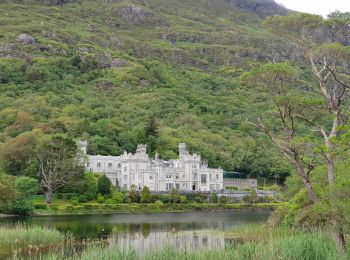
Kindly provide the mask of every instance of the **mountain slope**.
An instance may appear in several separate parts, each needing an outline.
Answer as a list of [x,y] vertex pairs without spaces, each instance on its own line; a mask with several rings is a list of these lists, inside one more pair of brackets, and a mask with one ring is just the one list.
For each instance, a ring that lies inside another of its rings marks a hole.
[[[88,138],[90,143],[89,149],[92,154],[120,154],[124,149],[133,150],[138,142],[147,142],[165,158],[176,156],[177,142],[187,142],[191,150],[199,152],[213,167],[222,166],[226,170],[237,170],[255,174],[275,175],[289,172],[284,163],[269,146],[266,140],[245,123],[247,118],[255,119],[261,110],[267,109],[263,96],[253,90],[243,88],[239,83],[239,76],[254,65],[284,57],[282,45],[272,44],[270,35],[261,25],[263,17],[271,12],[283,14],[288,11],[268,0],[246,2],[241,0],[134,0],[76,1],[72,0],[6,1],[0,2],[0,71],[1,97],[0,126],[2,133],[0,138],[6,148],[11,140],[21,134],[38,129],[44,132],[64,132],[76,138]],[[155,117],[159,130],[159,136],[147,136],[145,129],[151,117]]]

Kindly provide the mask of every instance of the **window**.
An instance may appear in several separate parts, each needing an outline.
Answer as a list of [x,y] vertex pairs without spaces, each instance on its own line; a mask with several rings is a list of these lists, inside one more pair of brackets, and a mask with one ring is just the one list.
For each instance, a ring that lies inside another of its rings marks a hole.
[[215,190],[215,185],[214,184],[210,184],[210,190]]
[[195,169],[197,168],[197,165],[192,165],[192,168]]
[[197,180],[197,176],[196,172],[193,176],[193,179],[196,180]]
[[101,167],[101,163],[99,161],[97,164],[98,169],[99,168]]
[[108,168],[112,168],[112,163],[108,163]]
[[187,183],[183,183],[183,185],[182,185],[185,190],[187,187]]
[[176,184],[176,189],[180,189],[180,184]]
[[219,180],[219,174],[216,174],[216,180]]
[[216,190],[220,190],[220,185],[218,183],[216,186]]
[[179,175],[177,175],[176,174],[175,179],[179,179]]
[[183,179],[185,179],[186,175],[184,173],[183,175]]
[[203,174],[201,176],[201,182],[202,184],[206,184],[207,182],[207,175]]
[[90,163],[88,162],[87,161],[86,167],[90,167]]
[[127,175],[124,175],[124,181],[127,181]]
[[121,163],[118,163],[118,167],[120,170],[121,166]]
[[127,167],[124,167],[124,172],[127,172]]
[[149,176],[152,181],[153,177],[153,176],[151,175]]

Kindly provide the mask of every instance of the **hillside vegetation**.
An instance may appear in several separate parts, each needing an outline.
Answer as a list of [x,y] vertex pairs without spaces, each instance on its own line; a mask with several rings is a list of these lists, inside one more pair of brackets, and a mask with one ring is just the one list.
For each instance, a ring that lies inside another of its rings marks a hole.
[[211,167],[221,167],[229,171],[238,171],[269,177],[279,177],[288,174],[290,169],[269,143],[267,139],[246,122],[247,119],[256,119],[261,111],[269,109],[264,96],[256,90],[241,86],[239,79],[242,73],[259,64],[274,60],[298,59],[297,55],[287,56],[288,43],[283,45],[262,26],[262,20],[268,14],[286,14],[287,10],[268,0],[260,1],[222,0],[74,0],[0,1],[0,141],[2,145],[3,168],[8,173],[33,175],[35,171],[32,158],[37,135],[44,133],[65,133],[77,139],[88,139],[90,154],[117,155],[125,150],[134,151],[137,143],[148,143],[151,153],[158,151],[164,159],[175,157],[178,142],[187,142],[191,151],[200,153]]

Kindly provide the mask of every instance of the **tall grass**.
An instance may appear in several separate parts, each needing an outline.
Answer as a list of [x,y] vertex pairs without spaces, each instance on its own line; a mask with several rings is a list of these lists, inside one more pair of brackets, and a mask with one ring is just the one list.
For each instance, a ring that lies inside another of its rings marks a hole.
[[[81,253],[77,253],[65,259],[77,260],[98,259],[153,260],[176,260],[180,259],[189,260],[244,260],[248,259],[253,260],[273,260],[277,259],[286,260],[335,260],[342,259],[338,254],[336,246],[330,236],[326,233],[318,232],[306,233],[300,230],[292,230],[285,228],[269,229],[256,226],[254,235],[253,236],[254,226],[251,226],[246,229],[247,233],[245,233],[244,228],[238,228],[227,231],[224,235],[236,233],[233,237],[238,238],[238,234],[244,234],[245,238],[236,245],[229,245],[224,249],[181,250],[174,248],[169,248],[153,249],[143,254],[130,250],[123,251],[114,246],[110,245],[106,247],[102,244],[89,246]],[[58,255],[51,255],[49,259],[63,259]],[[350,259],[348,254],[343,259]]]
[[39,227],[29,227],[22,225],[11,226],[7,225],[0,225],[0,253],[3,254],[7,252],[11,252],[12,253],[17,250],[21,250],[47,246],[54,244],[63,243],[64,239],[64,235],[57,230]]

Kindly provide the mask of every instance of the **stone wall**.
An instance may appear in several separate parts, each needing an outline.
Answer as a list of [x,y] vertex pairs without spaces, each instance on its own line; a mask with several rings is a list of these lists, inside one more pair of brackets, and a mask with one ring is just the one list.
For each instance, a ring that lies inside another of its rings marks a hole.
[[243,189],[248,188],[253,189],[257,189],[257,179],[247,179],[229,178],[224,178],[224,189],[226,189],[228,187],[235,187]]

